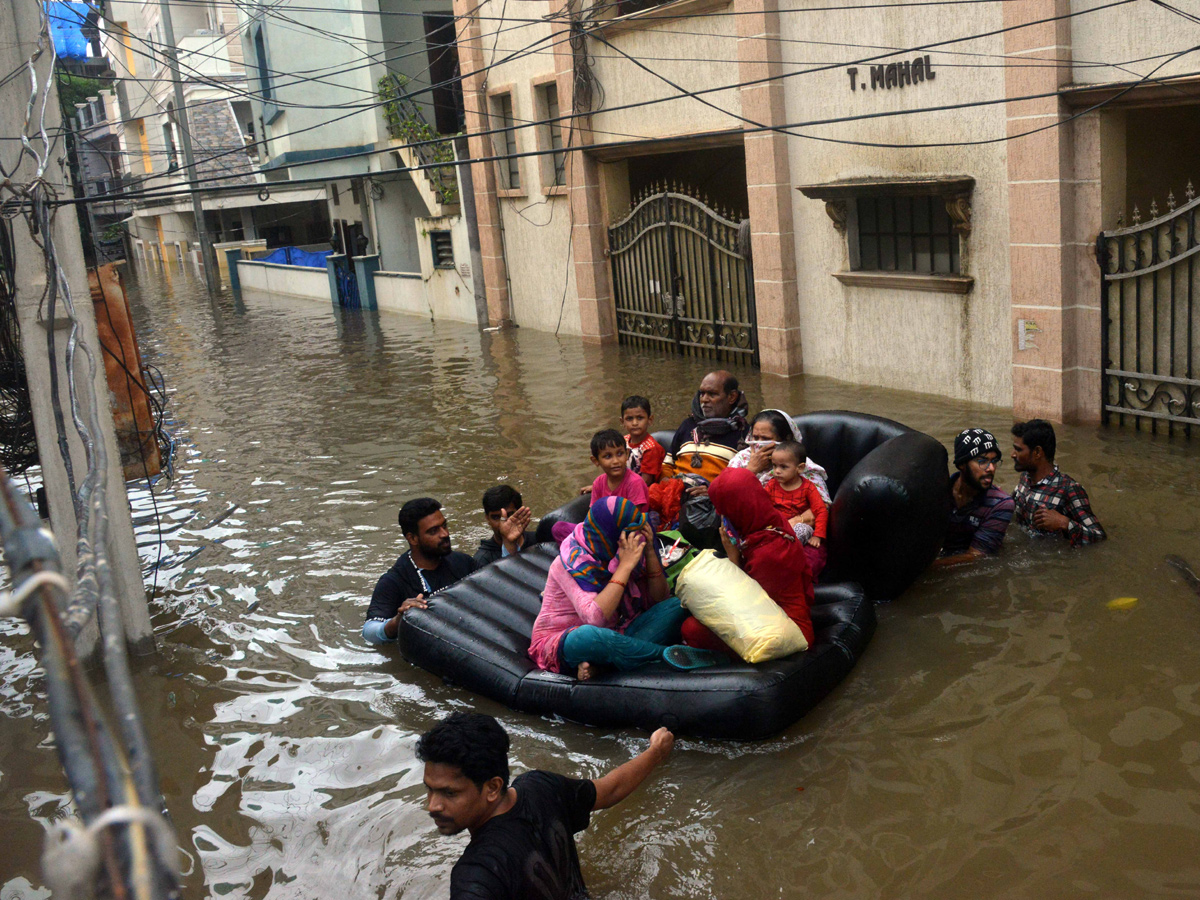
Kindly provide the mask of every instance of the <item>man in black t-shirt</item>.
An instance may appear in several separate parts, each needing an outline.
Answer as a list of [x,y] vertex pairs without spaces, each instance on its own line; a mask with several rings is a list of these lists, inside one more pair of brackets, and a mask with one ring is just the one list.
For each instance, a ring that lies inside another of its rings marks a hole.
[[493,717],[475,713],[454,713],[421,737],[415,753],[423,763],[428,809],[440,834],[451,835],[468,829],[472,839],[451,872],[451,900],[582,900],[587,897],[573,835],[588,827],[591,812],[612,807],[632,793],[671,751],[675,737],[664,727],[653,733],[648,750],[596,780],[578,780],[539,770],[522,774],[509,785],[508,735]]
[[420,498],[406,502],[399,512],[398,520],[410,549],[377,581],[362,632],[369,643],[379,644],[396,641],[401,617],[411,608],[427,608],[427,599],[433,594],[459,581],[477,568],[471,557],[452,550],[450,535],[440,503],[432,498]]

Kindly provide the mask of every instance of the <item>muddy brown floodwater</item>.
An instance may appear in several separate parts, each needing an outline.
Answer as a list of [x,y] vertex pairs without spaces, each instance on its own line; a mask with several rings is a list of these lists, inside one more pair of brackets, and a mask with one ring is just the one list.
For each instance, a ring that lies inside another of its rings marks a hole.
[[[635,390],[653,398],[656,428],[675,427],[706,365],[522,330],[504,333],[266,296],[209,299],[194,277],[176,272],[142,274],[130,284],[144,356],[165,374],[178,449],[177,479],[157,492],[162,525],[139,528],[144,563],[160,560],[152,609],[160,652],[138,663],[138,688],[168,804],[186,855],[186,895],[192,898],[445,897],[450,868],[467,839],[438,837],[425,813],[414,737],[449,710],[477,709],[499,716],[512,733],[514,770],[542,767],[594,777],[644,747],[644,734],[601,730],[510,712],[365,645],[359,633],[372,584],[403,549],[394,514],[403,499],[430,493],[445,502],[458,548],[470,551],[485,533],[478,496],[501,479],[516,486],[536,513],[552,509],[593,478],[585,443],[595,428],[616,423],[620,397]],[[1086,486],[1111,539],[1081,552],[1011,533],[1002,557],[961,571],[928,575],[880,613],[877,634],[853,674],[810,715],[775,739],[753,745],[682,740],[669,763],[631,800],[598,816],[580,842],[585,877],[595,898],[1131,897],[1200,896],[1200,600],[1162,559],[1173,552],[1200,564],[1200,443],[1095,427],[1061,428],[1058,462]],[[69,802],[53,748],[31,640],[24,628],[4,621],[0,655],[0,886],[0,898],[45,897],[38,861],[44,828]],[[962,426],[985,426],[1007,437],[1010,412],[810,377],[782,380],[740,371],[752,408],[853,409],[893,417],[949,443]],[[153,512],[144,490],[133,494],[136,517]],[[1007,458],[996,482],[1010,489],[1016,477]],[[1116,597],[1137,597],[1131,609],[1108,609]],[[207,525],[234,503],[240,510],[214,528]]]

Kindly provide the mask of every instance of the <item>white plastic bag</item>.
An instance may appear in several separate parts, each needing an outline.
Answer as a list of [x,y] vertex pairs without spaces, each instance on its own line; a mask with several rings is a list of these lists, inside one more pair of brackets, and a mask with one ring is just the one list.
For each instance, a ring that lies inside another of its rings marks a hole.
[[787,656],[807,649],[808,643],[800,629],[768,595],[756,581],[727,559],[716,557],[714,550],[704,550],[688,563],[677,578],[675,589],[682,605],[747,662],[756,663]]

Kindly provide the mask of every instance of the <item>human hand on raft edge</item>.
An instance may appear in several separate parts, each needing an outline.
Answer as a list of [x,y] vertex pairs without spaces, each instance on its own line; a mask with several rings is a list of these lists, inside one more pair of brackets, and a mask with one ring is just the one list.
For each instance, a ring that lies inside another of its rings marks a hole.
[[810,546],[817,548],[821,546],[821,539],[814,535],[805,542]]
[[702,485],[698,485],[687,489],[686,493],[691,497],[707,497],[709,492],[709,488],[707,484]]
[[588,485],[579,489],[579,495],[590,495],[592,492],[592,486]]
[[423,593],[403,601],[394,617],[388,620],[384,626],[384,635],[390,640],[395,640],[398,635],[399,625],[404,614],[410,609],[428,609],[428,602]]

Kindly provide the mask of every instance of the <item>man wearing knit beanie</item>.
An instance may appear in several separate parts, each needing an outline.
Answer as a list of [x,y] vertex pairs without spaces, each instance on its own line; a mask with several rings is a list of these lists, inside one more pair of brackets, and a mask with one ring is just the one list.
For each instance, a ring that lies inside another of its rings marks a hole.
[[994,485],[997,469],[1002,465],[1003,457],[994,435],[982,428],[971,428],[961,432],[955,440],[953,461],[959,472],[951,477],[951,494],[954,502],[946,538],[940,558],[933,563],[936,568],[970,562],[999,553],[1015,505],[1011,497]]

